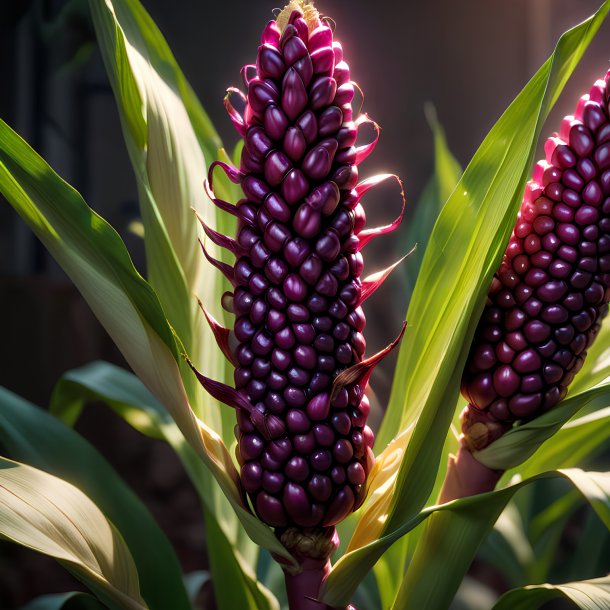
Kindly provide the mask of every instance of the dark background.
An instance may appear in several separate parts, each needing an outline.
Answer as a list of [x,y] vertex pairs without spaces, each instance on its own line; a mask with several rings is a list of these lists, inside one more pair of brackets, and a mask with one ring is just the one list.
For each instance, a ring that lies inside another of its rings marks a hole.
[[[365,93],[364,110],[383,126],[382,137],[374,155],[362,168],[361,176],[390,171],[403,177],[408,206],[406,224],[432,170],[432,138],[422,110],[427,101],[433,102],[455,156],[464,167],[494,122],[548,55],[562,32],[594,12],[600,0],[441,0],[417,1],[319,0],[317,7],[337,21],[336,37],[341,41],[354,78]],[[128,243],[136,265],[144,269],[141,242],[127,228],[137,214],[136,186],[122,138],[116,107],[95,43],[85,1],[46,0],[30,2],[5,0],[0,6],[0,115],[38,150],[61,175],[81,192],[90,205],[116,227]],[[64,371],[101,357],[122,364],[121,357],[68,280],[6,203],[0,200],[0,384],[44,407],[54,383]],[[261,30],[277,3],[269,1],[236,0],[230,3],[189,0],[143,0],[226,143],[231,148],[237,140],[221,103],[227,86],[239,83],[239,67],[254,60]],[[98,446],[145,500],[177,547],[185,571],[203,568],[206,563],[198,502],[171,452],[164,445],[144,440],[99,405],[88,409],[77,428]],[[0,608],[10,608],[41,592],[78,588],[50,561],[2,544],[0,548]],[[544,134],[548,136],[595,79],[604,76],[610,56],[610,25],[604,25],[559,101]],[[406,309],[400,271],[367,305],[369,354],[394,336]],[[375,270],[409,249],[404,227],[389,240],[368,252],[367,269]],[[394,218],[399,205],[397,193],[389,189],[368,197],[367,214],[373,225]],[[386,366],[373,380],[381,398],[387,395],[392,366]]]

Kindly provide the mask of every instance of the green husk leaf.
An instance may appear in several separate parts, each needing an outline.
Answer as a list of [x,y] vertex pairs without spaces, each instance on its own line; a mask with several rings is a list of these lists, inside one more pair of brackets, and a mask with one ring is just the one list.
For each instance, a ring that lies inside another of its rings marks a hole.
[[[506,505],[518,490],[539,480],[558,478],[564,478],[572,482],[591,504],[606,525],[610,508],[610,474],[584,471],[577,469],[565,469],[542,473],[504,488],[438,505],[427,507],[395,530],[366,545],[346,554],[338,560],[321,589],[321,600],[332,606],[347,605],[359,584],[353,574],[366,573],[394,542],[433,515],[433,525],[428,525],[417,550],[422,550],[414,571],[412,562],[394,608],[402,610],[409,608],[444,608],[448,606],[483,537],[489,532]],[[406,593],[413,594],[412,605],[407,605]]]
[[[236,532],[234,527],[235,516],[226,502],[221,503],[221,498],[208,492],[212,484],[211,475],[188,444],[166,410],[132,373],[106,362],[98,361],[66,373],[54,387],[51,404],[51,411],[72,425],[75,422],[86,402],[94,400],[103,401],[138,431],[150,437],[164,439],[172,446],[181,460],[205,507],[205,520],[208,539],[208,552],[213,574],[217,574],[215,592],[219,608],[248,608],[252,610],[271,610],[277,608],[277,602],[272,594],[256,580],[251,565],[243,556],[252,550]],[[223,587],[222,583],[229,572],[233,581],[243,583],[238,587]],[[255,554],[249,556],[255,563],[257,558]]]
[[[543,477],[561,475],[569,479],[590,504],[606,527],[610,527],[610,474],[571,469],[542,474],[507,488],[473,497],[469,510],[457,510],[439,511],[428,521],[424,534],[393,606],[393,610],[405,610],[427,608],[444,608],[448,607],[475,554],[480,542],[491,529],[513,495],[520,487]],[[441,567],[451,565],[450,571]],[[456,503],[465,502],[467,498]]]
[[106,607],[99,602],[96,598],[86,593],[78,592],[70,592],[68,593],[63,593],[41,596],[34,599],[26,605],[21,607],[20,610],[105,610]]
[[81,436],[41,409],[5,389],[0,388],[0,441],[6,452],[15,459],[57,476],[81,489],[117,528],[129,547],[138,570],[143,596],[152,610],[164,610],[170,606],[178,610],[186,610],[190,608],[183,584],[180,564],[171,545],[144,505],[120,478],[104,458]]
[[[586,408],[599,409],[610,405],[610,382],[606,382],[580,394],[565,399],[555,408],[527,423],[513,428],[500,438],[486,448],[474,454],[479,461],[492,469],[505,470],[516,467],[532,456],[542,444],[551,439],[547,444],[546,455],[550,451],[561,451],[561,445],[556,442],[555,434],[579,411]],[[560,438],[572,445],[571,440],[564,435]]]
[[[201,253],[198,242],[202,234],[192,208],[212,227],[216,228],[216,210],[203,189],[207,165],[215,156],[219,141],[202,109],[197,113],[198,125],[207,134],[202,137],[207,149],[214,145],[213,153],[206,159],[182,95],[188,96],[190,105],[195,108],[194,96],[161,34],[138,0],[90,0],[89,4],[99,44],[120,113],[124,136],[137,180],[144,231],[149,281],[157,293],[168,318],[193,362],[213,378],[222,379],[226,362],[220,350],[207,348],[215,344],[212,332],[203,318],[195,294],[216,319],[221,316],[220,299],[222,292],[220,275]],[[216,432],[223,435],[222,416],[224,409],[201,388],[186,363],[180,362],[183,380],[195,412]],[[210,254],[217,258],[219,248],[209,243]]]
[[405,242],[410,245],[418,244],[416,250],[409,256],[401,267],[402,271],[407,280],[407,294],[411,295],[421,266],[425,250],[434,225],[443,206],[455,188],[463,171],[459,163],[449,149],[444,130],[438,120],[435,108],[429,102],[425,107],[425,115],[432,132],[434,141],[434,173],[426,185],[415,207],[415,212],[411,219],[407,218],[407,230]]
[[389,406],[380,433],[379,443],[383,446],[396,431],[417,420],[417,424],[400,468],[391,509],[385,524],[385,531],[390,532],[416,514],[424,504],[432,490],[445,437],[452,418],[462,372],[472,338],[485,301],[488,286],[502,256],[518,210],[542,125],[563,87],[610,9],[608,0],[596,14],[561,37],[554,52],[514,101],[492,129],[469,164],[455,190],[444,207],[434,228],[408,312],[409,325],[402,343]]
[[149,284],[137,273],[119,236],[104,220],[89,208],[78,193],[67,184],[16,133],[0,120],[0,191],[31,228],[74,282],[137,375],[170,413],[187,441],[209,468],[253,541],[291,559],[270,529],[251,514],[240,491],[236,469],[220,436],[205,423],[196,418],[190,406],[178,365],[182,360],[158,299]]
[[132,557],[122,537],[94,503],[77,488],[59,478],[27,465],[0,457],[0,535],[11,541],[56,559],[89,587],[103,603],[114,609],[125,610],[142,610],[148,607],[140,595],[137,571]]
[[531,585],[510,591],[503,595],[498,602],[494,605],[493,610],[535,610],[542,607],[546,603],[554,599],[561,598],[571,601],[573,606],[582,610],[610,610],[610,575],[601,578],[567,583],[557,585],[551,584]]

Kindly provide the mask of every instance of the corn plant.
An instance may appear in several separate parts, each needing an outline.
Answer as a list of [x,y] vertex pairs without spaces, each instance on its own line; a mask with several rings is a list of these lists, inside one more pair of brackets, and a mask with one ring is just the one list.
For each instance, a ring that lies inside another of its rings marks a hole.
[[[201,498],[215,598],[218,608],[317,610],[336,608],[444,609],[450,606],[475,556],[502,568],[512,589],[492,604],[495,609],[534,608],[560,597],[581,608],[610,608],[610,579],[606,576],[549,584],[563,527],[585,500],[592,510],[585,541],[603,540],[610,525],[609,474],[578,468],[603,448],[610,434],[607,304],[610,297],[610,129],[608,76],[597,81],[545,146],[546,160],[538,163],[529,182],[536,145],[553,104],[610,10],[610,1],[559,39],[555,50],[495,124],[463,173],[448,151],[441,128],[429,113],[435,137],[436,173],[418,209],[417,234],[429,232],[428,245],[404,263],[419,272],[409,297],[408,324],[396,323],[396,338],[377,355],[366,355],[364,302],[398,264],[362,278],[366,243],[399,227],[403,213],[387,226],[368,228],[362,198],[380,182],[398,177],[387,174],[359,180],[358,164],[373,152],[380,132],[374,122],[354,110],[350,65],[329,24],[311,3],[293,0],[264,29],[254,63],[243,68],[245,92],[231,86],[225,104],[241,142],[229,155],[157,27],[137,0],[89,0],[90,13],[118,108],[125,140],[137,181],[147,260],[147,278],[137,272],[119,235],[4,122],[0,122],[0,191],[66,271],[122,353],[134,373],[100,361],[67,373],[54,388],[49,415],[4,389],[0,393],[0,439],[8,457],[0,459],[0,535],[56,559],[92,591],[39,599],[36,607],[187,609],[193,607],[173,549],[146,509],[99,454],[71,428],[90,399],[104,402],[142,434],[168,442],[176,451]],[[369,380],[376,364],[393,349],[400,350],[388,405],[376,436],[367,424]],[[358,129],[368,122],[377,134],[371,143],[357,145]],[[544,510],[532,509],[531,495],[543,485],[548,490]],[[594,577],[608,571],[600,545],[600,563],[589,562]]]

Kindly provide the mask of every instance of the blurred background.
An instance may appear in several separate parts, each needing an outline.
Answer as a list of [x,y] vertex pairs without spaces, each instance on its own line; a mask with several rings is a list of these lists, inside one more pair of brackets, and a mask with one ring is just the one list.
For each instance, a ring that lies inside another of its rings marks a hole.
[[[402,228],[389,239],[368,249],[367,269],[374,272],[408,251],[419,238],[411,220],[433,169],[433,138],[423,110],[426,103],[433,103],[450,149],[464,168],[489,129],[553,49],[559,34],[593,13],[600,0],[443,0],[413,1],[319,0],[316,7],[333,18],[353,76],[365,93],[364,110],[382,126],[382,137],[375,153],[360,169],[363,177],[382,171],[400,174],[406,187],[407,213]],[[145,273],[143,249],[139,235],[136,185],[123,141],[116,107],[95,42],[85,0],[11,0],[0,4],[0,71],[5,75],[0,93],[0,116],[22,135],[124,237],[137,267]],[[121,357],[64,274],[5,202],[0,203],[0,384],[44,407],[54,383],[64,371],[101,358],[123,365]],[[275,1],[143,0],[229,149],[233,148],[237,139],[221,103],[226,87],[240,83],[239,67],[254,60],[261,30],[278,5]],[[206,568],[199,504],[171,451],[162,444],[143,439],[101,406],[91,405],[77,426],[102,451],[146,501],[176,546],[185,571]],[[53,562],[3,544],[0,548],[0,608],[13,608],[39,593],[78,588]],[[369,354],[388,343],[395,335],[406,312],[408,288],[414,280],[405,268],[398,270],[367,305]],[[548,136],[563,116],[571,112],[579,96],[610,67],[610,21],[602,28],[562,95],[542,135]],[[397,215],[401,203],[396,187],[387,186],[368,196],[365,204],[370,224],[385,224]],[[372,379],[381,406],[388,397],[392,361]],[[423,201],[437,209],[439,202]]]

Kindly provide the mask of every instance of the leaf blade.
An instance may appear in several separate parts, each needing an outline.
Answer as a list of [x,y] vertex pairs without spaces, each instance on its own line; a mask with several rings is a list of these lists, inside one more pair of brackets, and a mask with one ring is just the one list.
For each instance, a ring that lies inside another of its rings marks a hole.
[[119,533],[92,501],[74,486],[58,478],[29,466],[0,457],[0,534],[9,540],[55,558],[70,569],[106,603],[116,609],[141,610],[147,607],[140,595],[136,568],[128,549]]
[[81,489],[116,526],[130,548],[139,573],[143,596],[152,610],[163,610],[170,606],[179,610],[188,610],[190,606],[183,586],[180,565],[171,545],[146,508],[106,461],[85,439],[44,411],[5,389],[0,388],[0,438],[3,446],[15,459],[59,477]]

